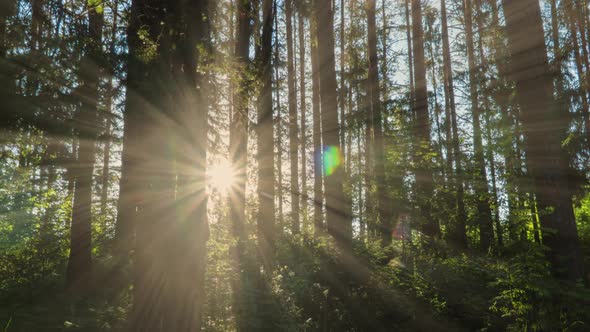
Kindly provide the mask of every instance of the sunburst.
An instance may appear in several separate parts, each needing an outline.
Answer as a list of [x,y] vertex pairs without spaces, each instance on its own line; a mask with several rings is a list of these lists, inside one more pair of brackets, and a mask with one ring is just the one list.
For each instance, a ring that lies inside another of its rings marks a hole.
[[208,168],[207,173],[208,180],[209,186],[212,190],[217,191],[221,193],[227,193],[230,188],[235,184],[235,172],[230,162],[226,159],[220,159]]

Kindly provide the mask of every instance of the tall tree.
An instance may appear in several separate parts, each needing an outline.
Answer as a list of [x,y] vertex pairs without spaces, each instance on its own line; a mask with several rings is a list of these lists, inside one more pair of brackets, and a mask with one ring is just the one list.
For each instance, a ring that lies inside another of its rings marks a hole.
[[[275,36],[274,64],[275,75],[274,86],[276,91],[275,94],[277,115],[274,120],[277,134],[277,180],[278,184],[277,186],[278,206],[279,224],[282,229],[283,225],[283,186],[282,157],[283,153],[282,144],[282,125],[281,110],[280,87],[279,65],[280,63],[278,33],[276,33]],[[278,15],[275,15],[274,21],[275,31],[278,31]]]
[[179,88],[174,91],[178,103],[173,118],[177,120],[179,132],[172,135],[177,135],[175,163],[177,177],[175,201],[177,224],[171,227],[174,232],[172,240],[178,245],[172,247],[172,257],[178,257],[171,277],[173,286],[171,308],[171,324],[165,329],[183,331],[201,331],[203,308],[205,301],[205,272],[207,261],[206,243],[209,238],[209,229],[207,213],[208,196],[206,190],[206,167],[208,143],[209,76],[207,69],[211,52],[210,17],[210,2],[206,1],[180,3],[177,8],[177,15],[181,21],[178,28],[178,51],[173,62]]
[[231,161],[235,174],[235,184],[229,198],[230,214],[233,235],[236,239],[236,244],[232,246],[231,251],[234,261],[234,270],[238,279],[233,282],[234,307],[239,331],[248,328],[248,307],[246,306],[244,290],[250,287],[249,283],[254,274],[252,263],[246,252],[247,248],[246,207],[247,157],[247,147],[249,122],[248,107],[250,88],[248,80],[248,74],[250,67],[249,50],[252,33],[253,3],[249,1],[238,1],[236,13],[237,17],[237,30],[235,44],[235,59],[238,69],[233,89],[234,89],[230,127],[229,147]]
[[318,43],[319,75],[322,135],[323,158],[326,206],[327,211],[326,220],[328,231],[340,245],[347,247],[352,239],[352,222],[349,210],[350,206],[344,191],[344,163],[340,139],[340,124],[338,120],[337,87],[335,67],[333,19],[333,9],[330,1],[314,0],[314,8],[316,19],[317,39]]
[[[115,98],[115,92],[113,78],[113,73],[115,68],[109,68],[109,74],[105,94],[106,101],[103,119],[104,119],[103,148],[103,165],[101,183],[101,192],[100,196],[101,210],[101,215],[106,215],[107,211],[109,184],[110,186],[110,172],[111,144],[112,138],[111,126],[113,115],[113,102]],[[118,0],[113,3],[113,20],[109,45],[109,54],[111,58],[115,58],[116,53],[115,45],[116,47],[118,24]]]
[[452,243],[464,249],[467,245],[467,241],[465,223],[467,216],[465,209],[464,196],[464,184],[462,162],[463,159],[460,147],[459,140],[456,110],[453,73],[449,39],[446,0],[441,0],[441,18],[443,51],[443,76],[444,80],[445,104],[447,119],[447,126],[452,129],[448,136],[450,136],[451,145],[452,152],[448,151],[449,155],[447,159],[454,160],[455,166],[453,174],[453,181],[456,193],[455,198],[455,219],[451,227],[450,238]]
[[142,118],[143,94],[147,86],[142,80],[147,72],[147,66],[139,57],[143,46],[139,33],[141,26],[148,19],[140,17],[146,10],[144,2],[140,0],[136,0],[131,2],[131,8],[127,32],[128,53],[127,62],[127,72],[125,96],[125,104],[123,114],[123,149],[121,155],[121,172],[119,184],[119,198],[117,204],[117,218],[115,228],[115,244],[116,252],[122,260],[132,248],[138,206],[140,197],[138,171],[141,163],[140,154],[140,139]]
[[414,66],[412,42],[412,32],[411,9],[410,0],[405,0],[404,5],[405,9],[404,11],[405,15],[406,31],[407,51],[408,65],[409,87],[409,101],[411,113],[410,118],[413,119],[415,86],[414,78]]
[[263,5],[263,18],[261,42],[258,51],[258,58],[261,83],[262,85],[258,99],[258,121],[257,125],[258,141],[258,159],[259,163],[258,186],[259,211],[258,216],[258,231],[259,243],[262,249],[263,259],[269,257],[273,246],[275,236],[274,232],[275,216],[275,191],[274,187],[275,183],[274,170],[274,147],[272,97],[272,68],[271,64],[272,56],[272,43],[274,16],[274,9],[273,0],[264,0]]
[[299,144],[298,139],[297,108],[297,98],[295,85],[296,81],[294,65],[294,53],[293,30],[292,17],[293,19],[293,5],[292,0],[285,0],[285,6],[287,45],[287,68],[289,120],[289,154],[290,158],[291,212],[291,229],[294,234],[300,232],[300,222],[299,218],[300,202],[298,155]]
[[248,94],[247,77],[245,72],[248,68],[249,62],[249,49],[250,45],[249,41],[252,33],[251,20],[252,11],[251,4],[246,1],[238,1],[238,5],[236,14],[238,22],[235,49],[235,59],[239,68],[238,78],[234,88],[235,92],[233,98],[232,117],[230,125],[230,141],[229,145],[231,162],[236,173],[236,182],[235,189],[230,198],[230,215],[234,229],[235,235],[239,238],[238,242],[245,241],[245,195],[247,160],[248,116]]
[[369,0],[366,4],[366,8],[368,28],[368,47],[369,67],[368,76],[369,94],[373,127],[373,135],[375,178],[377,185],[377,193],[378,197],[377,204],[380,222],[380,232],[383,245],[387,245],[391,242],[392,226],[392,221],[390,205],[387,193],[385,171],[385,159],[382,110],[380,96],[380,87],[378,73],[377,37],[376,26],[376,0]]
[[67,270],[67,281],[68,287],[77,287],[87,282],[91,269],[91,234],[92,212],[92,181],[95,158],[95,144],[99,127],[98,118],[99,83],[101,72],[101,56],[103,21],[102,4],[88,4],[88,36],[90,41],[88,48],[80,66],[80,77],[82,81],[82,86],[80,90],[81,102],[81,107],[76,114],[75,121],[76,130],[80,141],[75,176],[75,185],[70,240],[70,252]]
[[[134,309],[131,330],[178,330],[189,331],[200,330],[204,292],[206,245],[209,233],[207,221],[207,198],[205,188],[205,167],[206,163],[208,94],[207,74],[203,71],[209,52],[208,2],[178,3],[161,3],[157,5],[141,0],[134,0],[132,5],[130,26],[128,32],[130,47],[128,94],[126,117],[138,121],[125,128],[131,135],[127,136],[133,163],[123,165],[138,173],[132,182],[135,191],[130,203],[134,203],[131,216],[136,222]],[[146,57],[144,52],[145,43],[157,45],[156,51]],[[147,33],[140,38],[140,30]]]
[[473,28],[473,21],[472,0],[465,0],[464,9],[466,40],[468,62],[470,99],[472,112],[473,128],[474,152],[477,173],[475,176],[475,192],[477,200],[477,214],[476,218],[480,233],[480,245],[483,250],[488,250],[493,242],[493,230],[489,200],[489,192],[487,186],[487,179],[482,139],[481,118],[480,120],[481,109],[479,103],[478,89],[479,69],[476,67],[474,47],[475,48]]
[[[16,105],[15,101],[16,97],[15,91],[15,85],[13,81],[12,67],[8,61],[3,61],[8,57],[9,44],[10,40],[8,32],[8,22],[7,22],[14,13],[16,6],[15,2],[7,1],[0,2],[0,57],[2,60],[0,63],[0,98],[4,101],[5,109],[11,109]],[[8,128],[14,116],[13,112],[5,112],[1,118],[0,116],[0,128]]]
[[587,138],[590,138],[590,112],[587,87],[589,82],[585,79],[588,74],[588,68],[584,73],[584,65],[585,61],[582,59],[587,59],[587,56],[583,56],[584,50],[583,52],[584,47],[580,45],[575,17],[579,14],[573,9],[572,1],[567,0],[563,2],[567,15],[566,22],[569,29],[570,37],[572,41],[574,54],[574,61],[577,71],[579,87],[579,95],[581,96],[582,104],[581,112],[583,115],[584,122]]
[[323,182],[323,169],[322,164],[323,162],[321,128],[320,81],[319,75],[320,73],[320,68],[318,48],[317,29],[318,22],[316,17],[312,14],[310,28],[311,44],[310,53],[311,51],[312,74],[312,98],[313,132],[312,136],[314,151],[314,210],[314,230],[315,234],[320,233],[323,228],[323,209],[324,205]]
[[525,151],[528,157],[529,171],[537,200],[541,226],[546,230],[543,234],[543,244],[549,248],[548,255],[555,276],[572,280],[583,278],[583,264],[578,242],[577,228],[572,206],[572,188],[568,178],[569,168],[568,158],[560,145],[568,125],[560,115],[553,96],[553,85],[551,72],[548,63],[539,3],[534,0],[517,1],[513,0],[503,0],[504,14],[506,18],[506,29],[511,57],[511,78],[515,81],[517,95],[521,110],[521,118],[525,138]]
[[556,86],[558,98],[564,98],[564,85],[562,73],[563,50],[560,49],[560,41],[559,22],[557,6],[557,0],[550,0],[551,26],[551,38],[553,45],[553,69],[557,79]]
[[432,216],[431,204],[428,200],[432,199],[434,192],[434,182],[431,162],[429,157],[431,149],[431,130],[429,120],[425,57],[424,52],[424,33],[422,23],[422,10],[420,0],[411,0],[412,24],[412,43],[414,66],[414,79],[415,89],[414,96],[413,111],[415,118],[414,130],[417,141],[415,144],[414,151],[417,163],[415,172],[416,180],[416,191],[418,198],[421,211],[421,219],[423,233],[429,238],[428,241],[440,237],[440,227],[438,221]]
[[[362,97],[362,102],[359,106],[363,112],[363,116],[365,132],[364,138],[365,146],[365,160],[364,173],[366,192],[364,204],[367,215],[367,226],[370,236],[377,236],[381,235],[378,223],[378,205],[374,190],[375,180],[375,144],[374,133],[375,129],[371,91],[371,80],[365,79],[361,85],[366,91],[366,96]],[[358,62],[354,62],[356,71],[360,71]],[[356,8],[362,9],[362,5]]]
[[300,122],[301,142],[301,184],[302,190],[301,195],[303,202],[302,210],[305,220],[308,220],[307,212],[308,206],[307,174],[307,118],[306,83],[305,70],[306,62],[305,57],[306,53],[305,46],[305,35],[304,6],[300,3],[298,12],[299,40],[299,64],[300,100],[301,118]]
[[[492,62],[487,59],[484,50],[485,23],[483,14],[478,14],[476,18],[478,34],[478,39],[477,43],[480,67],[481,70],[479,79],[482,92],[483,106],[480,113],[480,127],[483,120],[485,120],[485,135],[488,143],[485,148],[485,156],[488,160],[491,179],[492,193],[488,192],[488,187],[487,174],[485,168],[485,160],[477,160],[480,165],[480,173],[482,172],[481,165],[483,165],[483,175],[484,183],[480,184],[484,195],[478,199],[484,199],[483,203],[478,201],[478,204],[485,204],[483,207],[484,212],[490,211],[489,220],[487,226],[489,245],[483,246],[484,250],[488,250],[494,245],[494,236],[492,223],[495,223],[497,233],[503,231],[499,222],[499,213],[496,174],[496,165],[493,152],[491,115],[490,90],[488,82],[485,79],[485,75]],[[483,13],[483,4],[481,0],[475,0],[474,4],[476,13]],[[483,137],[484,133],[480,128],[480,137]],[[494,215],[492,219],[492,205],[494,209]],[[483,156],[484,151],[480,152]]]
[[380,70],[383,83],[382,92],[382,97],[384,104],[384,111],[386,115],[387,113],[389,101],[389,90],[390,80],[388,76],[388,48],[389,50],[388,42],[389,32],[390,28],[387,21],[386,0],[381,0],[382,31],[381,35],[382,49],[382,56]]
[[[128,32],[130,48],[128,87],[130,97],[127,101],[126,110],[126,119],[137,121],[128,124],[127,130],[137,136],[129,141],[129,154],[137,158],[133,168],[127,171],[134,172],[134,196],[128,204],[135,203],[130,209],[134,215],[136,240],[134,254],[134,302],[133,315],[130,330],[137,331],[145,330],[155,326],[157,330],[166,329],[173,320],[172,292],[168,272],[176,269],[170,265],[179,259],[174,257],[170,245],[172,232],[166,226],[171,226],[167,221],[174,218],[174,190],[175,186],[173,169],[172,141],[170,123],[171,111],[170,53],[173,36],[165,12],[171,9],[163,3],[153,3],[143,0],[133,0],[131,7],[131,14]],[[144,47],[151,42],[155,44],[156,48],[149,58],[142,57]],[[146,32],[142,39],[139,35],[142,30]],[[147,133],[159,133],[157,138]],[[171,13],[170,19],[176,15]],[[126,223],[131,220],[121,221]]]
[[[581,94],[586,96],[590,87],[590,65],[587,36],[587,27],[585,19],[582,17],[588,17],[584,13],[588,6],[581,1],[573,1],[573,7],[571,13],[568,18],[575,26],[577,31],[579,34],[581,54],[574,60],[583,64],[585,71],[585,75],[579,77],[581,87],[583,87]],[[590,145],[590,108],[586,107],[583,111],[585,121],[586,137]],[[574,44],[577,43],[578,36],[574,31],[572,37]],[[568,4],[571,1],[566,1],[566,7]]]
[[[494,63],[497,69],[499,79],[492,85],[494,90],[498,92],[494,95],[494,100],[499,107],[500,117],[500,122],[503,126],[502,131],[503,136],[512,135],[511,130],[510,118],[508,110],[508,94],[512,92],[505,88],[508,86],[507,77],[507,71],[506,58],[507,50],[504,41],[506,40],[504,27],[499,24],[499,11],[496,1],[491,1],[491,30],[499,37],[494,39],[493,47],[494,49]],[[504,245],[504,227],[502,227],[499,216],[496,220],[496,231],[498,246]],[[505,175],[508,181],[505,187],[510,188],[510,176],[506,176],[510,171],[509,147],[504,149],[505,165]],[[511,200],[509,196],[508,203],[510,209]]]

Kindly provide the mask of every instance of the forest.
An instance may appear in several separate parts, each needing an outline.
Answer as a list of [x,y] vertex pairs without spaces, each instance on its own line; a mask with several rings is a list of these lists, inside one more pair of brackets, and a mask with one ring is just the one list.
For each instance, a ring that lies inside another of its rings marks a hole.
[[590,0],[0,0],[0,330],[5,331],[590,331]]

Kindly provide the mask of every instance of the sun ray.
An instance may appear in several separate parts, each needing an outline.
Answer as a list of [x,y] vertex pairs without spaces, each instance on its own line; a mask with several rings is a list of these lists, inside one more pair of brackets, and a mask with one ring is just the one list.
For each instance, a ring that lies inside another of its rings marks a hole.
[[212,165],[207,169],[208,187],[211,191],[217,191],[223,194],[227,193],[230,188],[234,185],[236,180],[235,173],[231,164],[227,159],[219,159]]

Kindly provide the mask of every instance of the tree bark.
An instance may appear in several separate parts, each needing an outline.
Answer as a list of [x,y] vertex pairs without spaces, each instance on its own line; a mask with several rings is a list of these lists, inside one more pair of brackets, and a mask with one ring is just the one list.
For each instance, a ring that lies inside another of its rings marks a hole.
[[248,318],[250,309],[245,301],[245,290],[252,286],[250,283],[254,275],[252,260],[246,251],[248,238],[246,227],[246,202],[247,162],[247,148],[249,120],[248,113],[248,105],[250,89],[248,81],[250,39],[252,34],[252,30],[253,4],[249,1],[237,1],[237,29],[235,49],[235,58],[238,68],[238,73],[234,88],[232,116],[230,127],[229,145],[231,162],[235,173],[235,184],[229,198],[230,218],[232,225],[232,232],[237,241],[230,249],[234,260],[234,271],[237,277],[232,286],[234,299],[234,311],[237,320],[238,330],[248,330]]
[[377,36],[376,29],[376,0],[368,0],[366,6],[368,29],[368,45],[369,67],[368,75],[369,87],[369,95],[372,111],[373,133],[375,177],[377,188],[377,210],[379,214],[380,236],[381,234],[382,245],[386,246],[391,243],[393,227],[393,222],[391,214],[390,200],[387,193],[387,181],[385,173],[385,155],[384,146],[382,106],[379,93],[380,87],[378,73]]
[[312,76],[312,102],[313,124],[313,137],[312,137],[314,149],[314,232],[317,236],[324,230],[323,219],[324,196],[323,194],[323,164],[321,119],[320,100],[320,69],[318,49],[317,28],[318,23],[317,18],[312,15],[310,32],[311,36],[311,48]]
[[325,167],[324,172],[327,217],[326,217],[328,233],[333,236],[337,243],[345,248],[350,247],[352,238],[352,222],[349,211],[350,205],[345,193],[343,184],[345,177],[344,164],[340,139],[340,124],[338,120],[337,87],[335,67],[333,20],[333,8],[329,1],[314,0],[314,6],[317,23],[318,53],[319,62],[321,66],[319,73],[321,103],[322,143]]
[[295,85],[296,79],[294,65],[293,34],[292,19],[293,15],[292,0],[286,0],[285,5],[287,44],[287,66],[289,121],[289,145],[290,167],[291,209],[291,230],[294,235],[300,232],[300,219],[299,221],[300,200],[298,158],[298,150],[299,146],[298,137],[297,110],[297,97]]
[[[168,8],[162,3],[154,4],[144,0],[133,0],[131,7],[131,14],[128,32],[130,55],[125,119],[126,143],[132,143],[125,147],[128,154],[123,167],[129,167],[127,183],[121,183],[121,190],[129,190],[124,185],[133,184],[133,192],[130,192],[129,210],[120,211],[119,218],[130,218],[118,221],[126,224],[130,221],[138,222],[134,225],[136,238],[134,257],[135,272],[133,294],[134,303],[130,331],[151,330],[162,331],[170,321],[169,316],[173,309],[170,305],[169,271],[178,258],[174,259],[167,243],[172,242],[169,220],[174,217],[174,177],[170,153],[171,131],[166,120],[170,115],[169,67],[170,59],[171,39],[168,21],[164,16]],[[138,34],[141,28],[147,32],[145,37],[152,41],[158,40],[156,54],[148,59],[142,59],[141,54],[144,41],[140,40]]]
[[258,100],[258,121],[257,125],[258,141],[258,161],[259,165],[258,182],[258,197],[259,201],[258,224],[258,240],[265,266],[269,266],[274,245],[275,233],[275,202],[274,151],[272,83],[272,39],[273,35],[274,9],[273,0],[263,0],[263,20],[261,41],[258,56],[260,76],[262,86]]
[[474,156],[477,173],[474,180],[474,185],[477,202],[477,213],[476,218],[480,233],[480,246],[483,251],[488,251],[493,243],[493,229],[491,215],[491,210],[489,204],[489,194],[487,186],[487,178],[485,166],[480,119],[481,109],[479,104],[478,87],[478,74],[479,68],[476,67],[474,45],[472,0],[464,0],[464,12],[467,50],[468,61],[470,101],[472,110],[474,150]]
[[[103,139],[104,143],[103,148],[103,167],[102,171],[100,200],[101,206],[101,215],[105,216],[107,212],[108,196],[108,192],[110,184],[110,170],[111,130],[111,126],[113,111],[113,101],[115,92],[113,86],[113,75],[114,68],[110,68],[110,71],[107,86],[105,90],[106,98],[106,102],[104,114],[104,126],[105,126]],[[115,46],[117,35],[118,23],[117,25],[118,7],[118,1],[113,2],[113,23],[109,48],[110,57],[115,57]]]
[[302,191],[301,195],[303,203],[302,209],[303,217],[305,221],[309,220],[307,215],[308,205],[307,174],[307,120],[306,89],[305,68],[306,64],[305,59],[305,27],[304,16],[301,8],[298,13],[299,37],[299,59],[300,64],[299,68],[300,90],[300,98],[301,120],[300,124],[301,134],[301,183]]
[[551,231],[543,232],[543,244],[549,248],[548,257],[552,265],[552,272],[557,277],[572,280],[583,278],[584,274],[582,257],[579,248],[577,230],[572,204],[572,195],[568,175],[568,157],[560,146],[568,125],[559,114],[553,95],[553,86],[551,73],[548,63],[539,3],[534,0],[503,0],[507,34],[511,59],[511,78],[515,81],[517,96],[521,109],[521,117],[525,138],[525,151],[528,157],[529,169],[533,184],[542,227]]
[[[283,151],[282,144],[282,128],[281,111],[280,90],[279,63],[280,63],[278,33],[275,36],[274,69],[275,67],[275,88],[276,108],[277,114],[276,119],[274,119],[277,135],[277,179],[278,183],[277,188],[278,204],[279,226],[282,230],[283,224],[283,183],[282,160]],[[275,31],[278,31],[278,16],[275,12],[274,21]]]
[[450,123],[446,125],[451,127],[452,156],[451,160],[454,160],[455,167],[453,174],[453,181],[456,193],[455,206],[455,218],[449,236],[452,245],[461,248],[467,248],[467,243],[466,228],[465,224],[467,217],[464,200],[464,185],[463,180],[462,153],[460,148],[458,130],[455,99],[454,88],[454,82],[450,49],[447,18],[446,0],[441,0],[441,17],[443,50],[443,67],[444,87],[447,113],[449,117],[446,121]]
[[83,288],[88,287],[88,280],[91,275],[91,248],[92,198],[92,180],[95,158],[95,144],[99,128],[98,119],[98,113],[99,81],[101,73],[100,62],[102,40],[103,18],[102,11],[96,6],[88,8],[88,17],[89,21],[88,32],[90,40],[88,50],[81,63],[80,74],[83,85],[81,89],[82,105],[75,118],[75,123],[77,135],[80,141],[75,177],[74,200],[72,210],[72,219],[70,239],[70,251],[66,275],[67,288]]
[[431,134],[428,105],[425,58],[424,53],[424,36],[422,24],[422,12],[420,0],[411,0],[412,14],[412,25],[414,65],[414,75],[415,89],[413,111],[416,117],[414,129],[417,141],[415,147],[415,151],[417,162],[415,173],[416,179],[416,188],[421,214],[422,231],[429,241],[440,237],[440,227],[438,222],[432,215],[430,199],[434,196],[434,184],[431,161],[429,155],[431,151]]
[[[340,126],[343,130],[340,131],[340,140],[342,147],[342,153],[345,157],[350,152],[346,149],[345,142],[346,131],[343,129],[346,128],[345,104],[347,89],[345,75],[345,38],[344,34],[345,28],[345,9],[344,0],[341,0],[339,5],[340,15],[339,29],[340,35],[340,72],[339,79],[340,77],[339,100],[339,114]],[[335,0],[334,5],[335,7]]]
[[174,231],[173,240],[176,246],[171,246],[172,257],[176,258],[173,265],[174,270],[168,272],[171,280],[170,306],[168,309],[171,313],[166,329],[172,331],[201,331],[203,308],[205,301],[205,276],[207,261],[206,244],[209,238],[209,228],[207,215],[206,168],[208,140],[209,74],[206,70],[211,52],[211,42],[209,1],[194,1],[186,3],[178,3],[176,15],[181,21],[177,38],[178,48],[176,55],[174,72],[177,80],[181,85],[173,93],[178,104],[172,118],[177,120],[179,132],[170,132],[177,139],[172,148],[176,153],[175,157],[176,185],[176,195],[175,200],[177,224],[168,226]]
[[582,102],[582,107],[581,111],[583,115],[584,123],[587,139],[590,139],[590,108],[587,90],[588,88],[588,79],[586,79],[586,75],[588,75],[588,67],[585,74],[584,71],[584,63],[583,59],[588,57],[582,56],[583,51],[580,50],[584,48],[581,47],[578,38],[575,19],[576,13],[573,8],[570,0],[566,0],[564,5],[569,16],[567,19],[567,23],[573,44],[574,56],[574,61],[576,66],[579,85],[579,92]]

